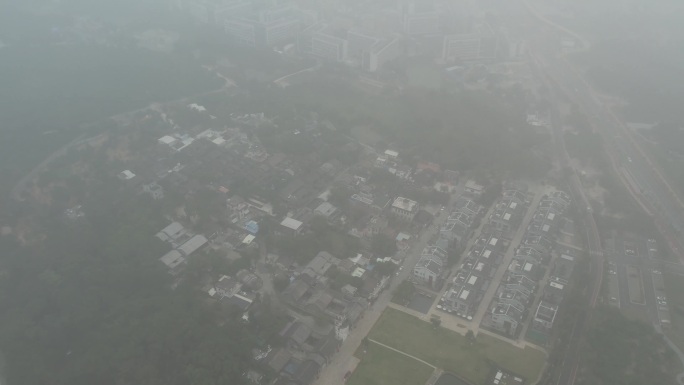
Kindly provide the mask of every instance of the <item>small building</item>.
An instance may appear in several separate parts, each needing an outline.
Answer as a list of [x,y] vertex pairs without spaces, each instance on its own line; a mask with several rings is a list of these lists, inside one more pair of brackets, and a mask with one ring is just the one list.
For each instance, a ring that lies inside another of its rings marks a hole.
[[533,328],[545,331],[549,331],[552,327],[558,310],[558,305],[547,302],[542,300],[539,304],[534,317],[533,322]]
[[135,174],[129,170],[125,170],[118,174],[118,178],[125,181],[128,180],[130,180],[136,177],[136,174]]
[[409,199],[401,197],[397,197],[392,204],[391,211],[400,218],[408,221],[412,221],[419,210],[419,206],[417,202]]
[[175,250],[171,250],[159,259],[159,260],[166,265],[171,275],[177,275],[184,268],[187,263],[187,261],[179,251]]
[[495,307],[492,309],[491,320],[491,326],[496,330],[508,336],[516,336],[518,332],[519,327],[523,321],[524,309],[516,307],[515,305],[501,303],[497,303]]
[[337,212],[337,208],[330,203],[328,202],[323,202],[314,210],[314,214],[317,215],[324,217],[327,219],[333,219],[333,218]]
[[297,235],[302,231],[303,227],[303,222],[290,217],[287,217],[282,220],[280,224],[281,225],[281,229],[288,233],[292,235]]
[[162,186],[161,186],[156,182],[151,182],[153,183],[143,185],[143,191],[148,194],[155,200],[162,199],[164,196],[164,192]]
[[468,180],[465,185],[465,192],[470,195],[474,197],[478,197],[482,195],[484,191],[484,186],[481,185],[472,180]]
[[189,240],[180,246],[178,249],[185,257],[189,256],[207,243],[208,241],[206,237],[202,235],[195,235]]
[[399,154],[398,152],[393,150],[388,149],[383,153],[390,159],[396,160],[398,158]]

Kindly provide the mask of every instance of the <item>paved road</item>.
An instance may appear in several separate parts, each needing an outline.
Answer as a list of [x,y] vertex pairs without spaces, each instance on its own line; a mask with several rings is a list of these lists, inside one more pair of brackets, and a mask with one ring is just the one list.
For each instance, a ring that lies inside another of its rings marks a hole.
[[420,362],[434,369],[437,367],[419,358],[387,345],[372,339],[368,339],[369,341],[384,347],[391,350],[408,357]]
[[[393,294],[399,284],[409,276],[422,251],[428,244],[431,238],[436,235],[440,225],[446,221],[448,210],[443,210],[434,221],[435,225],[431,226],[422,233],[420,237],[414,244],[408,253],[402,265],[404,267],[391,282],[389,288],[382,292],[375,302],[365,312],[363,316],[357,323],[344,342],[330,364],[323,368],[315,385],[340,385],[344,383],[344,375],[355,366],[357,360],[352,356],[390,302]],[[449,207],[454,199],[452,198]]]

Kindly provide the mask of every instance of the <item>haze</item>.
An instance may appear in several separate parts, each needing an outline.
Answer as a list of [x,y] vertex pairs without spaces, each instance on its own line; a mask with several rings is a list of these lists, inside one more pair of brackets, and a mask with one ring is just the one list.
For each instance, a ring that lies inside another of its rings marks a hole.
[[684,3],[672,0],[320,0],[23,0],[0,4],[0,385],[684,385],[684,40]]

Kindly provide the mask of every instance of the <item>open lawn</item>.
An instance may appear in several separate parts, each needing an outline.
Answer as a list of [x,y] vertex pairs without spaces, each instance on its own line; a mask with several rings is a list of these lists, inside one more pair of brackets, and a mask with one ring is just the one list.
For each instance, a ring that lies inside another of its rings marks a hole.
[[538,350],[531,348],[521,349],[492,337],[482,334],[478,336],[476,342],[471,346],[464,336],[444,328],[434,329],[431,324],[395,309],[387,309],[383,314],[369,334],[369,338],[378,341],[415,356],[440,368],[452,372],[477,385],[484,383],[495,364],[525,378],[529,381],[536,380],[544,364],[545,354]]
[[371,342],[368,346],[368,350],[365,354],[359,355],[362,359],[353,374],[347,382],[350,385],[424,385],[432,373],[433,369],[425,364],[379,345]]
[[665,332],[671,340],[682,350],[684,350],[684,276],[670,273],[664,272],[663,276],[665,284],[666,295],[670,311],[671,321],[671,328]]

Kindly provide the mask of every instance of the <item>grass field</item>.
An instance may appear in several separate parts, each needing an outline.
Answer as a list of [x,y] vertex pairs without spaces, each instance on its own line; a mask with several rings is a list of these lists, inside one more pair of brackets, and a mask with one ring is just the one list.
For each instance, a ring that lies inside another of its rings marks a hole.
[[353,385],[422,385],[427,381],[433,372],[432,368],[416,360],[393,351],[382,346],[371,342],[368,346],[367,352],[361,356],[362,360],[346,384]]
[[434,329],[432,325],[415,317],[394,309],[387,309],[383,314],[369,334],[369,338],[378,341],[415,356],[440,368],[452,372],[477,385],[484,383],[489,375],[494,364],[526,378],[530,382],[536,380],[545,363],[545,353],[532,348],[521,349],[498,339],[480,333],[476,342],[471,346],[464,336],[444,328]]

